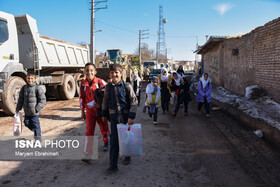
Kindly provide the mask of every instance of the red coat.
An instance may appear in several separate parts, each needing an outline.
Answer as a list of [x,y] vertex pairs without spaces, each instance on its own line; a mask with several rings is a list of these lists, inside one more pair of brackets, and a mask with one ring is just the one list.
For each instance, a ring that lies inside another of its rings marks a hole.
[[89,105],[89,103],[95,100],[95,96],[94,91],[100,87],[104,87],[107,83],[102,79],[95,77],[94,78],[92,82],[91,86],[89,86],[89,83],[87,79],[85,79],[82,83],[80,87],[80,97],[79,95],[80,103],[80,108],[82,109],[86,108],[87,111],[91,111],[90,112],[95,114],[96,115],[98,109],[95,107],[90,108]]

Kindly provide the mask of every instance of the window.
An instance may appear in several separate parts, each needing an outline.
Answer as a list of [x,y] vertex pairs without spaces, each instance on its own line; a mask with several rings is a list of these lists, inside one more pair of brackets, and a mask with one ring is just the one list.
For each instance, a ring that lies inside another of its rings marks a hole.
[[109,60],[113,62],[119,61],[120,59],[120,51],[116,50],[110,50],[108,51],[110,59]]
[[161,69],[151,69],[151,72],[149,73],[154,74],[161,74]]
[[2,20],[0,20],[0,44],[1,44],[8,40],[9,35],[8,34],[7,22]]
[[155,66],[155,62],[144,62],[143,66],[145,67],[154,66]]

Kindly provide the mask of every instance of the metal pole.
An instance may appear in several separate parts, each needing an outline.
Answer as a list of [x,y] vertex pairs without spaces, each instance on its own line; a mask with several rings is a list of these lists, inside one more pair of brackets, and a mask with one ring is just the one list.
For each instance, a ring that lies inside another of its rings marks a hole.
[[94,0],[91,0],[91,29],[90,44],[90,59],[91,63],[95,64],[95,25],[94,20],[95,22],[94,13]]

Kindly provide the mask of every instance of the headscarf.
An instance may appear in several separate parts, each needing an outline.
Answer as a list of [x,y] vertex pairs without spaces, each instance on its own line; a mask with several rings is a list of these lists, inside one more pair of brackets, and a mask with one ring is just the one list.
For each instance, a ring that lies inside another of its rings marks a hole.
[[148,94],[156,94],[158,89],[158,87],[156,84],[154,87],[152,83],[151,83],[147,85],[146,92]]
[[201,80],[203,88],[205,88],[210,81],[211,83],[211,79],[209,77],[209,73],[208,75],[207,73],[208,77],[206,81],[204,78],[205,73],[204,72],[201,78]]
[[[176,86],[180,86],[181,75],[180,74],[176,72],[172,72],[171,76],[174,80],[176,84]],[[178,78],[176,80],[173,76],[173,73],[176,73]]]
[[132,73],[132,78],[133,80],[137,80],[140,79],[141,80],[139,76],[137,71],[134,71],[133,75]]
[[[162,68],[161,73],[161,81],[163,82],[167,82],[168,80],[168,73],[166,68]],[[165,76],[163,73],[165,70],[167,72]]]
[[177,73],[181,73],[181,71],[184,75],[184,70],[182,65],[180,65],[177,70]]

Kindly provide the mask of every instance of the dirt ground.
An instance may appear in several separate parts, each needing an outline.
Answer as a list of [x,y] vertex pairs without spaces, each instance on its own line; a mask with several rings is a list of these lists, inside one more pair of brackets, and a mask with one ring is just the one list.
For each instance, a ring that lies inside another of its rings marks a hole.
[[[133,157],[131,165],[125,166],[121,164],[122,158],[120,158],[119,171],[112,175],[107,175],[105,171],[109,164],[109,157],[108,152],[103,152],[99,126],[96,127],[96,134],[100,137],[99,158],[88,165],[78,160],[38,160],[16,161],[0,161],[0,186],[102,186],[199,186],[203,185],[212,186],[280,186],[280,149],[270,145],[263,140],[254,136],[251,130],[246,128],[241,124],[228,116],[222,111],[212,111],[210,119],[197,113],[196,104],[193,100],[189,106],[189,113],[187,117],[183,116],[183,109],[180,110],[175,120],[168,115],[163,115],[159,109],[158,125],[153,125],[147,114],[142,113],[144,95],[142,91],[141,104],[137,112],[136,123],[141,123],[143,130],[143,157]],[[40,119],[43,136],[63,135],[72,136],[80,136],[85,134],[85,128],[84,121],[80,119],[79,103],[77,98],[70,101],[48,101],[47,106],[43,109]],[[7,117],[1,111],[0,116],[0,136],[12,136],[12,117]],[[24,126],[23,135],[33,135]]]

